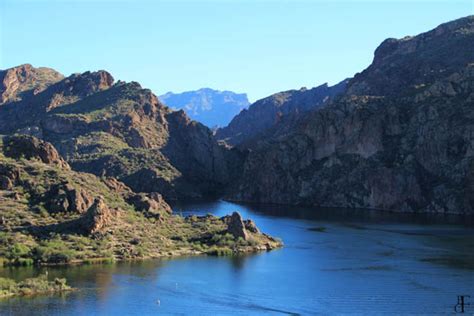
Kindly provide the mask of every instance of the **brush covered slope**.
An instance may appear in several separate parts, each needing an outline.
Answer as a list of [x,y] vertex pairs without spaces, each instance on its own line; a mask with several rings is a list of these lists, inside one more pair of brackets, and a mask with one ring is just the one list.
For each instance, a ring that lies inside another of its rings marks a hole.
[[113,77],[105,71],[74,74],[66,78],[50,69],[23,65],[0,72],[0,78],[4,78],[0,90],[2,97],[0,105],[0,134],[28,134],[45,140],[53,144],[74,170],[89,172],[97,175],[114,177],[124,182],[134,190],[141,192],[160,192],[169,199],[180,198],[197,198],[219,194],[232,177],[235,169],[233,163],[239,163],[238,154],[219,145],[214,139],[211,131],[203,125],[189,119],[183,111],[173,111],[161,103],[150,90],[144,89],[137,83],[114,82]]
[[60,264],[142,258],[205,253],[218,255],[271,249],[281,246],[280,242],[260,232],[252,221],[242,219],[238,213],[220,218],[211,215],[202,217],[183,217],[173,215],[169,206],[157,192],[135,193],[123,183],[111,177],[98,177],[92,174],[73,171],[51,144],[31,136],[4,136],[0,145],[0,257],[5,264],[18,265],[43,264]]
[[234,200],[337,207],[368,208],[409,212],[424,212],[474,214],[474,17],[470,16],[443,24],[431,31],[412,37],[385,40],[376,50],[372,64],[349,82],[346,92],[321,109],[312,112],[298,122],[293,131],[280,137],[268,138],[251,151],[245,163],[243,175],[230,198]]

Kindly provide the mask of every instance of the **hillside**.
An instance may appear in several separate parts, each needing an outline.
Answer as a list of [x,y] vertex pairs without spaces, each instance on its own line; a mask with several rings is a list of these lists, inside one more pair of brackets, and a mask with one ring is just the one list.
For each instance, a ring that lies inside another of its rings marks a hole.
[[373,62],[369,67],[349,81],[346,92],[320,109],[312,112],[299,122],[287,135],[262,141],[250,153],[245,163],[243,175],[230,198],[234,200],[339,207],[383,209],[396,211],[470,214],[474,212],[474,107],[474,18],[470,16],[441,25],[433,30],[413,37],[386,40],[376,49]]
[[72,75],[66,78],[47,68],[35,68],[30,65],[23,65],[0,72],[0,77],[9,78],[0,89],[0,93],[5,96],[0,104],[0,134],[16,133],[33,135],[52,143],[75,170],[117,178],[138,192],[161,192],[168,200],[183,197],[194,198],[217,195],[230,180],[235,168],[227,162],[239,162],[238,154],[217,144],[208,128],[192,120],[182,111],[174,111],[162,104],[150,90],[144,89],[136,82],[116,82],[107,71],[88,72]]
[[91,174],[73,171],[51,144],[30,136],[7,136],[0,141],[0,262],[9,265],[60,264],[170,256],[174,255],[207,253],[212,255],[272,249],[281,245],[278,241],[260,232],[251,220],[244,221],[238,213],[220,218],[210,216],[185,218],[173,215],[169,206],[157,192],[145,193],[135,193],[124,184],[111,177],[97,177]]

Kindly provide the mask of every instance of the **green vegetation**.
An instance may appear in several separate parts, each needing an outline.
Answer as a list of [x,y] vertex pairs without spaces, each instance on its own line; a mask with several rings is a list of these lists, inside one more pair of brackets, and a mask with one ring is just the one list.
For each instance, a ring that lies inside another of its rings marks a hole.
[[17,296],[23,296],[43,294],[52,293],[58,293],[73,290],[67,283],[66,279],[62,279],[56,278],[52,281],[48,281],[47,277],[46,275],[42,275],[36,278],[30,278],[20,282],[16,282],[15,280],[7,278],[0,278],[0,298],[4,297]]
[[0,256],[3,257],[2,264],[8,266],[29,266],[35,264],[63,264],[86,261],[88,263],[113,261],[113,253],[107,239],[95,239],[84,236],[70,234],[56,235],[52,234],[46,239],[33,238],[32,236],[20,233],[16,233],[0,232]]
[[[100,178],[91,174],[72,171],[67,167],[54,164],[46,164],[38,160],[14,159],[7,157],[0,152],[0,180],[3,187],[0,191],[0,264],[15,266],[107,263],[117,260],[196,254],[227,255],[240,252],[262,250],[266,247],[279,247],[278,242],[263,235],[249,232],[247,240],[236,238],[229,232],[226,220],[210,215],[200,217],[194,216],[185,218],[170,214],[169,207],[160,197],[144,194],[136,194],[123,184],[110,178]],[[97,133],[96,137],[105,141],[104,134]],[[109,141],[110,147],[122,145]]]
[[216,256],[226,256],[233,255],[233,253],[234,253],[232,249],[224,247],[212,247],[206,251],[206,254]]

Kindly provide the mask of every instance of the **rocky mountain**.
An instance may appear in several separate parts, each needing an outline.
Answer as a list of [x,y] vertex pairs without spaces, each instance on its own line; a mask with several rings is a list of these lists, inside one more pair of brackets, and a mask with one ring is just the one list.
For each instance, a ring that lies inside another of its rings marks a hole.
[[226,127],[221,128],[216,131],[216,138],[234,146],[251,141],[259,137],[267,139],[268,135],[264,135],[268,130],[277,126],[283,121],[293,121],[301,116],[306,112],[320,107],[332,98],[344,91],[348,80],[344,80],[338,84],[330,87],[326,84],[310,89],[303,88],[299,90],[293,90],[277,93],[271,96],[257,101],[251,105],[248,109],[242,111],[236,116],[232,120]]
[[[227,127],[218,130],[215,137],[209,128],[190,119],[182,110],[174,111],[161,103],[155,95],[135,82],[116,82],[107,71],[88,72],[64,77],[53,70],[25,65],[1,71],[0,134],[10,135],[19,134],[34,136],[34,141],[7,143],[3,150],[5,157],[24,164],[21,168],[29,172],[27,160],[32,157],[72,175],[82,172],[92,173],[101,181],[112,178],[134,194],[145,194],[148,200],[161,193],[166,199],[218,196],[226,192],[229,199],[241,201],[377,209],[412,212],[474,213],[474,65],[474,17],[470,16],[441,25],[433,30],[413,37],[386,40],[376,49],[372,65],[349,80],[332,87],[325,85],[308,90],[294,90],[280,93],[258,101],[235,117]],[[102,206],[107,203],[108,193],[104,193],[104,203],[97,201],[98,191],[80,203],[73,200],[80,193],[69,194],[70,189],[62,187],[46,196],[62,196],[58,207],[69,210],[70,205],[82,205],[81,209],[95,208],[94,214],[102,214]],[[15,172],[0,179],[5,187],[14,187]],[[36,194],[22,184],[19,193],[28,191],[28,197]],[[47,189],[59,180],[55,179],[40,185]],[[55,202],[47,207],[48,211],[55,209]],[[224,142],[235,146],[230,149]]]
[[211,128],[222,126],[226,126],[230,122],[234,116],[238,114],[250,104],[246,94],[240,94],[229,91],[219,91],[208,88],[204,88],[196,91],[190,91],[179,93],[175,93],[169,92],[163,95],[159,96],[160,100],[167,105],[176,110],[183,109],[190,118],[199,122]]
[[[242,176],[230,198],[241,201],[264,202],[340,207],[365,208],[412,212],[474,214],[474,15],[437,26],[434,30],[412,37],[385,40],[376,50],[372,64],[349,81],[346,91],[322,108],[308,113],[288,134],[261,143],[248,154]],[[256,117],[242,123],[241,133],[255,126]],[[220,138],[235,137],[237,132],[226,134],[220,131]],[[244,115],[257,108],[254,103]],[[238,117],[229,126],[236,125]],[[255,114],[259,121],[263,116]]]
[[29,134],[45,140],[53,144],[74,170],[92,173],[99,176],[115,177],[138,192],[160,192],[169,199],[181,197],[194,198],[218,194],[232,178],[235,168],[231,163],[239,163],[239,154],[219,145],[208,128],[188,118],[184,111],[174,111],[162,104],[150,90],[144,89],[136,82],[115,82],[113,77],[106,71],[88,72],[72,75],[66,78],[51,69],[23,65],[0,72],[0,78],[4,78],[0,91],[3,100],[0,104],[0,134]]
[[0,71],[0,102],[4,103],[21,100],[24,96],[24,94],[34,95],[39,93],[52,84],[64,78],[63,75],[50,68],[34,68],[30,65],[21,65],[23,66],[13,68],[8,71]]
[[137,193],[115,178],[105,177],[74,171],[51,144],[31,136],[17,135],[0,138],[0,260],[3,265],[59,264],[170,256],[174,255],[207,253],[212,255],[272,249],[281,246],[280,242],[260,232],[252,220],[243,220],[238,213],[218,218],[211,215],[201,217],[191,216],[185,218],[173,215],[169,206],[158,192]]

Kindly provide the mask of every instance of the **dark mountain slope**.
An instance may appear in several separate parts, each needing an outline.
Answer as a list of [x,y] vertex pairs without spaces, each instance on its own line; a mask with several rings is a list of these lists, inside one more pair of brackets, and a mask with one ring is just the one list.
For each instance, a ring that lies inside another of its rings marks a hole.
[[474,39],[474,17],[471,16],[441,25],[432,31],[413,37],[396,40],[385,40],[376,51],[373,64],[351,80],[346,93],[322,109],[313,112],[297,124],[297,128],[286,135],[261,142],[248,156],[240,183],[232,196],[235,200],[362,208],[371,208],[401,211],[455,213],[474,213],[474,207]]
[[217,139],[226,141],[230,145],[237,145],[252,141],[272,128],[282,121],[291,116],[293,121],[298,116],[306,112],[317,108],[321,106],[329,99],[344,91],[347,81],[346,80],[336,85],[331,87],[326,84],[310,89],[291,90],[278,93],[253,103],[248,110],[244,110],[233,119],[227,126],[217,130],[216,135]]

